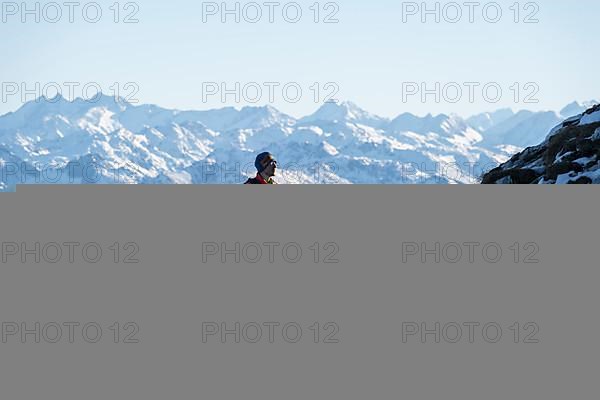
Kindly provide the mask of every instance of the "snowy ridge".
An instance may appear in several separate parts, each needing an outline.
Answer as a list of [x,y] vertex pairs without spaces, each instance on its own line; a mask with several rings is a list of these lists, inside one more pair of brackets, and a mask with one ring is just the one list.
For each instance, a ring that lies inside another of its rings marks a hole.
[[530,147],[513,157],[507,162],[483,176],[482,183],[487,184],[600,184],[600,105],[596,105],[582,113],[567,119],[552,129],[543,142],[536,146]]

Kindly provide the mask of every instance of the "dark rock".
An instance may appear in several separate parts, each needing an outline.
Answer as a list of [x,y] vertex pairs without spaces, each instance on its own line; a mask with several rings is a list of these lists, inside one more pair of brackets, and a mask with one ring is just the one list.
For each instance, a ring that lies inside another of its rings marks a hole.
[[537,180],[541,175],[535,171],[531,169],[521,169],[505,170],[503,171],[498,169],[495,171],[491,171],[482,179],[482,184],[496,184],[498,181],[507,177],[510,177],[510,184],[530,184]]
[[589,139],[578,139],[577,142],[577,151],[580,155],[579,159],[580,158],[585,157],[589,157],[595,154],[596,151],[598,147],[598,144]]
[[558,176],[568,173],[572,171],[577,172],[582,172],[583,168],[580,164],[567,161],[562,161],[552,165],[546,169],[545,180],[556,180]]
[[568,184],[569,184],[588,185],[593,183],[592,179],[588,177],[581,177],[574,181],[569,181]]

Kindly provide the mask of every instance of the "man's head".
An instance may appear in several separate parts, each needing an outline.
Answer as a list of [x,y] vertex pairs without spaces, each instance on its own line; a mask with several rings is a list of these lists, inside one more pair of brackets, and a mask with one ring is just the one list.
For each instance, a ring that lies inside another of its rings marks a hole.
[[275,176],[277,166],[277,162],[271,154],[267,152],[265,152],[260,154],[256,157],[255,166],[258,172],[259,173],[269,177]]

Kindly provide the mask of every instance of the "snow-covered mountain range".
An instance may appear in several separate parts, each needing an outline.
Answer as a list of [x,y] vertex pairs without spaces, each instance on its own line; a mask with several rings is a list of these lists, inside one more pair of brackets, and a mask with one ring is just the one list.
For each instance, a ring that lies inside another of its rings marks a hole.
[[475,183],[481,174],[492,169],[526,147],[539,143],[551,128],[566,118],[587,108],[587,104],[572,103],[559,112],[540,112],[501,110],[464,119],[456,115],[417,116],[405,113],[391,120],[370,113],[349,102],[324,104],[312,115],[296,119],[271,107],[226,108],[206,111],[183,111],[166,109],[155,105],[132,105],[121,99],[102,95],[95,103],[77,99],[70,101],[58,96],[51,99],[42,98],[25,104],[17,111],[0,116],[0,190],[13,190],[17,183],[137,183],[146,184],[169,183],[240,183],[254,173],[253,160],[257,153],[267,150],[277,155],[281,169],[276,179],[281,183],[359,183],[382,184],[423,183]]

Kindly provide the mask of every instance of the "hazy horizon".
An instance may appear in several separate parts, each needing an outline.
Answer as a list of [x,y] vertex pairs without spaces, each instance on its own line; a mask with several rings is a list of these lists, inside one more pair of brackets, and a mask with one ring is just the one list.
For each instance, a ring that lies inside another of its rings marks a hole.
[[[512,0],[482,3],[474,9],[448,7],[452,2],[426,2],[430,14],[417,3],[384,0],[366,3],[353,0],[330,2],[298,1],[302,17],[293,24],[294,7],[284,15],[282,8],[292,3],[283,2],[272,13],[273,23],[269,22],[270,10],[261,3],[240,2],[234,15],[220,9],[220,3],[177,0],[168,3],[152,0],[130,3],[100,0],[101,17],[93,24],[94,8],[84,15],[80,7],[73,12],[73,24],[65,8],[58,22],[54,23],[55,10],[42,8],[32,15],[23,10],[3,10],[0,32],[11,39],[0,43],[3,65],[1,114],[17,110],[28,91],[40,92],[35,86],[45,87],[56,81],[66,98],[67,83],[76,82],[79,86],[74,97],[82,97],[82,87],[92,82],[103,91],[131,95],[142,104],[156,104],[169,109],[205,110],[233,106],[270,105],[291,116],[310,115],[332,93],[336,99],[349,100],[372,113],[391,118],[404,111],[419,115],[446,113],[466,116],[499,109],[558,110],[574,100],[585,101],[598,98],[600,81],[593,67],[600,63],[593,36],[588,33],[600,11],[600,2],[585,0],[575,4],[546,1],[516,3]],[[303,91],[297,102],[284,97],[283,86]],[[5,88],[6,84],[26,85],[15,94]],[[262,92],[257,104],[246,101],[257,98],[253,91],[257,84]],[[491,98],[485,99],[482,88],[491,84]],[[259,4],[260,21],[252,22],[258,11],[248,4]],[[235,92],[222,99],[221,87]],[[224,2],[230,11],[235,9],[237,1]],[[500,13],[496,23],[493,14],[498,11],[490,4],[498,4]],[[245,86],[251,89],[237,101]],[[434,91],[423,98],[421,89]],[[502,92],[500,96],[493,96],[498,87]],[[24,2],[31,10],[35,2]]]
[[[413,113],[409,111],[400,111],[392,115],[384,115],[374,110],[367,109],[361,106],[361,104],[351,100],[340,99],[337,103],[351,103],[365,111],[379,117],[392,120],[397,117],[405,113],[409,113],[419,117],[424,117],[430,115],[436,116],[441,114],[448,115],[456,115],[465,119],[478,115],[486,113],[493,113],[502,110],[510,109],[515,114],[521,111],[542,112],[554,112],[558,113],[566,106],[576,102],[581,105],[590,102],[600,102],[596,99],[578,100],[574,100],[566,103],[557,109],[549,109],[517,108],[508,106],[495,109],[488,109],[472,114],[466,114],[464,115],[452,112],[431,112]],[[191,111],[212,111],[233,108],[239,111],[244,108],[257,108],[272,107],[284,114],[298,120],[311,115],[320,109],[324,104],[315,104],[315,108],[310,112],[306,114],[297,115],[286,112],[271,104],[248,104],[244,105],[234,104],[225,104],[216,107],[198,108],[176,108],[166,107],[161,104],[138,102],[129,104],[134,107],[143,106],[156,106],[163,109],[182,112]],[[48,104],[53,104],[55,97],[51,96],[47,99],[42,96],[40,98],[31,100],[26,103],[20,104],[14,109],[0,113],[0,117],[16,112],[26,104],[31,103],[40,103],[48,99]],[[91,106],[100,100],[89,100],[79,97],[70,99],[65,96],[61,95],[67,101],[71,103],[77,100],[82,100],[87,102]],[[104,96],[113,97],[112,95],[103,94]]]

